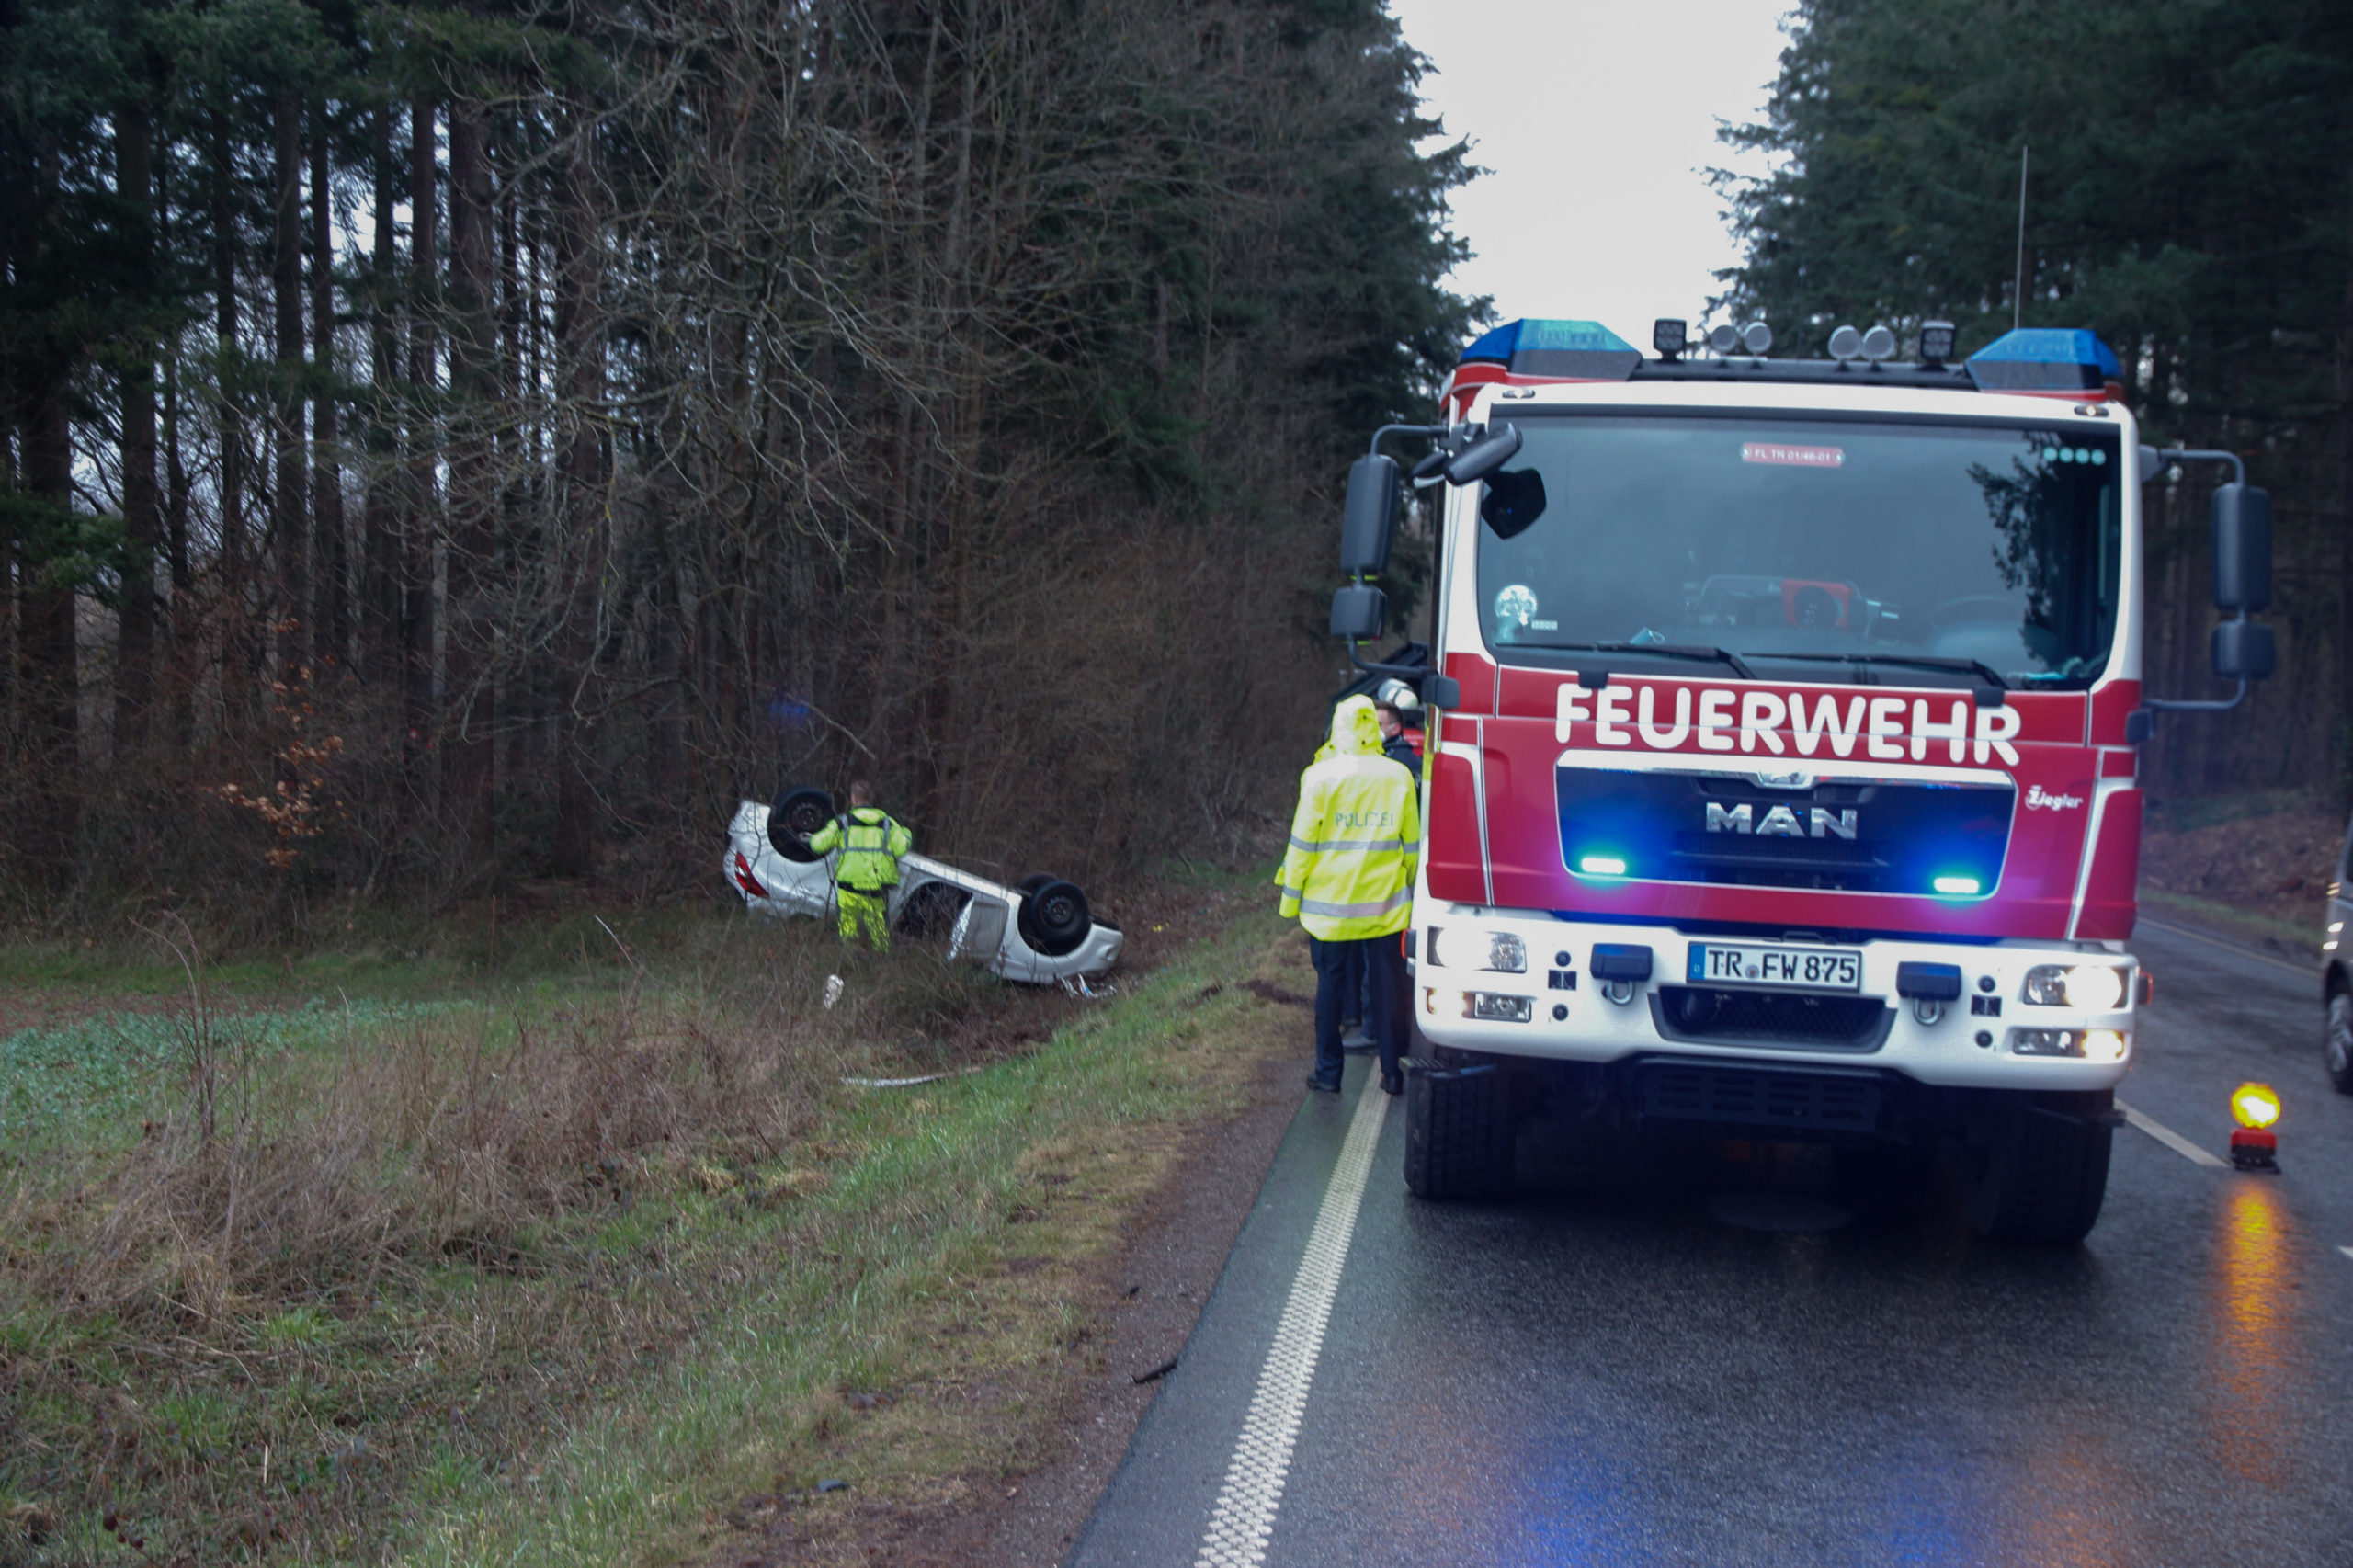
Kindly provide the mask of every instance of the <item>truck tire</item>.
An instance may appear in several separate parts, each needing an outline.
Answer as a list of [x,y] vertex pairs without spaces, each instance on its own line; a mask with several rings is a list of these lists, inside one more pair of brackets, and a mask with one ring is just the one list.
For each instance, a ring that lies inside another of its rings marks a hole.
[[2353,1094],[2353,994],[2340,990],[2331,994],[2328,999],[2324,1039],[2324,1061],[2332,1086],[2341,1094]]
[[835,816],[833,798],[825,790],[812,787],[788,787],[778,794],[772,804],[767,828],[770,843],[779,855],[791,862],[806,864],[823,858],[809,848],[808,839]]
[[1494,1063],[1448,1067],[1420,1057],[1406,1062],[1404,1176],[1409,1190],[1418,1198],[1438,1200],[1483,1200],[1506,1196],[1512,1186],[1514,1139],[1506,1074]]
[[2051,1096],[2064,1103],[2050,1105],[2024,1096],[2002,1096],[1972,1122],[1962,1149],[1961,1197],[1972,1228],[1986,1239],[2063,1245],[2078,1244],[2095,1226],[2104,1200],[2111,1152],[2110,1095]]

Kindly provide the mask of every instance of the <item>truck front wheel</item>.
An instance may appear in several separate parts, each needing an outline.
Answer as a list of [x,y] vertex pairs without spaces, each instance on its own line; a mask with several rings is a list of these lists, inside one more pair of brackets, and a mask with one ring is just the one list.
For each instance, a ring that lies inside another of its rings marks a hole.
[[2095,1225],[2104,1200],[2112,1142],[2112,1096],[2101,1093],[2039,1097],[2002,1096],[1972,1118],[1961,1150],[1961,1199],[1973,1230],[1988,1239],[2066,1245],[2080,1242]]
[[1494,1063],[1455,1066],[1418,1058],[1406,1064],[1404,1176],[1409,1191],[1427,1199],[1485,1199],[1504,1196],[1510,1188],[1513,1172],[1513,1135],[1506,1074]]

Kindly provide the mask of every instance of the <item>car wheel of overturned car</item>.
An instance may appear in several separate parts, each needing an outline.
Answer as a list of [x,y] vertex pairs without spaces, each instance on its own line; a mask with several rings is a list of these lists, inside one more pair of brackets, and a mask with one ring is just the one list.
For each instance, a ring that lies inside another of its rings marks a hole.
[[2324,1042],[2325,1063],[2332,1086],[2340,1093],[2353,1094],[2353,994],[2337,990],[2328,999]]
[[1057,957],[1072,952],[1086,939],[1093,922],[1084,892],[1071,882],[1048,878],[1022,884],[1023,898],[1017,925],[1023,940],[1043,956]]
[[772,805],[767,828],[770,844],[784,858],[798,863],[809,863],[823,858],[810,849],[808,840],[835,815],[833,798],[824,790],[804,787],[788,787],[778,794]]
[[1057,880],[1050,873],[1034,873],[1022,879],[1016,886],[1017,891],[1027,897],[1032,894],[1040,888]]

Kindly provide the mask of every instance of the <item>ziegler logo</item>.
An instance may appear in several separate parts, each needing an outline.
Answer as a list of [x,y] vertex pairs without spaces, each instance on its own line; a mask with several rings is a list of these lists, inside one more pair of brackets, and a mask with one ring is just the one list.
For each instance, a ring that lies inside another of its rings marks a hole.
[[2083,805],[2083,798],[2072,794],[2045,792],[2038,783],[2030,786],[2024,803],[2030,809],[2045,809],[2054,811],[2072,809]]
[[1824,807],[1811,807],[1802,820],[1796,809],[1785,804],[1773,804],[1759,820],[1755,814],[1754,802],[1744,802],[1730,808],[1712,801],[1706,802],[1706,830],[1711,834],[1722,833],[1796,838],[1833,836],[1852,842],[1858,836],[1859,813],[1850,807],[1834,812]]

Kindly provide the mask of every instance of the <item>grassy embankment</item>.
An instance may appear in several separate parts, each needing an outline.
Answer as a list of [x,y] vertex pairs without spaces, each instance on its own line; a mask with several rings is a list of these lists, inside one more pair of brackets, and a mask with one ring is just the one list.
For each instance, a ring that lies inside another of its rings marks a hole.
[[2140,894],[2143,909],[2162,919],[2169,915],[2316,959],[2327,888],[2345,832],[2345,820],[2333,802],[2291,791],[2252,792],[2155,802],[2149,812],[2144,837]]
[[[1236,983],[1300,962],[1254,889],[1201,890],[1218,933],[1102,1004],[1036,995],[905,948],[892,960],[846,957],[815,927],[679,918],[626,925],[598,949],[551,922],[515,943],[496,982],[437,959],[320,957],[328,1001],[292,1005],[305,964],[259,965],[238,1006],[102,1015],[18,1034],[0,1045],[0,1562],[393,1561],[576,1564],[693,1558],[748,1498],[822,1540],[852,1506],[936,1504],[1030,1461],[1047,1435],[1099,1294],[1088,1280],[1193,1126],[1239,1108],[1265,1051],[1295,1051],[1297,1019]],[[111,983],[101,955],[17,953],[8,967],[87,1001]],[[162,1000],[168,970],[117,966],[110,979]],[[954,1074],[908,1089],[858,1089],[843,1077]],[[837,1008],[818,1006],[827,972],[848,982]]]

